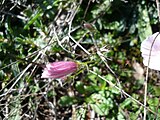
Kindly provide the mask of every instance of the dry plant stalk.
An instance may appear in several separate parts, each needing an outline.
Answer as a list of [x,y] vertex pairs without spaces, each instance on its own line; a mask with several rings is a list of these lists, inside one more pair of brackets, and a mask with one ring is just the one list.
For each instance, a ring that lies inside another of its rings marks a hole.
[[145,90],[144,91],[144,113],[143,120],[146,120],[147,111],[146,107],[147,101],[147,91],[148,85],[147,85],[149,73],[149,66],[151,57],[152,49],[156,39],[160,33],[158,33],[154,39],[151,46],[149,56],[147,68],[146,75],[144,83]]

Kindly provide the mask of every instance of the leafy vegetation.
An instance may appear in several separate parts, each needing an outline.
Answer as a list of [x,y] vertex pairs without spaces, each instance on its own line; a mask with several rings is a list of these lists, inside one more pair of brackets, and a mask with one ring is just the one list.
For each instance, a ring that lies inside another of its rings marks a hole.
[[[159,30],[157,9],[155,1],[149,0],[148,1],[142,0],[69,0],[18,0],[14,1],[10,0],[2,0],[0,3],[0,108],[1,118],[10,120],[31,119],[65,119],[82,120],[98,118],[108,120],[123,120],[128,119],[135,120],[143,118],[144,82],[146,70],[142,63],[140,48],[141,42],[149,35]],[[79,63],[79,68],[77,72],[61,80],[43,79],[41,77],[44,65],[56,61],[75,61]],[[147,119],[160,119],[159,96],[159,72],[150,70],[149,75],[147,101]]]

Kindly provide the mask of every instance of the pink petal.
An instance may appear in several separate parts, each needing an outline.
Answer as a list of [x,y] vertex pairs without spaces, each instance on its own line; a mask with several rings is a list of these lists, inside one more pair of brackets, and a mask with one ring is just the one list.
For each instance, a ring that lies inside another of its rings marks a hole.
[[[160,56],[155,56],[157,57],[151,57],[150,59],[149,68],[156,70],[159,70],[160,72]],[[143,60],[143,64],[146,66],[148,66],[148,58],[147,58]]]
[[[141,49],[143,60],[144,65],[147,66],[148,66],[148,63],[150,51],[151,50],[153,50],[151,52],[149,67],[149,68],[157,70],[160,70],[160,36],[158,32],[157,32],[152,35],[148,37],[143,41],[141,45]],[[153,48],[151,49],[151,45],[152,47]],[[154,38],[156,37],[156,39]],[[155,42],[154,40],[155,39]],[[153,44],[153,47],[152,45]]]

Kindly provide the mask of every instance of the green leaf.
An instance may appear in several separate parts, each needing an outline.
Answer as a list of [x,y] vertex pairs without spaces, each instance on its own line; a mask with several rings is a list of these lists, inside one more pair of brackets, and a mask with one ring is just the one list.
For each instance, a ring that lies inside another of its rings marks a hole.
[[109,109],[110,111],[113,107],[113,101],[110,97],[106,98],[105,95],[105,91],[99,91],[99,93],[92,94],[89,98],[86,99],[86,102],[88,102],[93,110],[100,115],[108,115],[109,113]]
[[102,115],[108,115],[109,113],[109,109],[108,109],[106,104],[92,104],[90,105],[93,110],[100,115],[104,116]]
[[153,88],[155,92],[156,97],[157,96],[160,96],[160,87],[158,86],[154,86]]
[[77,102],[77,99],[74,97],[66,96],[62,96],[58,102],[60,106],[70,106]]
[[145,40],[147,36],[151,35],[152,33],[151,25],[150,24],[150,20],[148,14],[147,8],[143,9],[140,7],[139,6],[139,10],[141,14],[138,21],[137,25],[138,27],[139,36],[141,41]]
[[29,29],[30,25],[31,25],[39,18],[44,14],[40,11],[38,11],[38,12],[32,15],[30,20],[28,22],[24,27],[24,29]]
[[150,106],[158,106],[159,102],[159,99],[157,98],[152,98],[148,100],[149,107]]
[[120,92],[117,88],[110,86],[109,88],[112,93],[116,94],[120,94]]
[[122,113],[119,112],[117,118],[119,120],[125,120],[125,118]]
[[124,99],[126,100],[120,104],[121,108],[123,109],[131,104],[132,100],[130,98],[126,98],[128,99]]
[[105,76],[106,79],[112,82],[115,82],[115,78],[112,76],[114,75],[108,74]]
[[84,86],[85,92],[85,93],[89,93],[87,94],[95,92],[100,90],[100,87],[96,85],[91,85],[89,86]]
[[84,84],[82,82],[78,81],[76,84],[76,88],[79,93],[84,94],[85,93]]
[[93,74],[88,74],[88,78],[92,80],[93,81],[95,81],[97,77],[97,75]]
[[135,112],[131,112],[130,115],[130,119],[133,120],[137,120],[139,116],[142,112],[143,108],[141,105],[141,107],[139,106],[138,110]]

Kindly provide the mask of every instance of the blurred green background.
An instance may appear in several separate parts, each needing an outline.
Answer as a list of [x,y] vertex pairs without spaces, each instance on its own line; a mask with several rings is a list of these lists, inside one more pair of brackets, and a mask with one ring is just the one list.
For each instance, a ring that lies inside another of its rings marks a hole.
[[[140,49],[141,42],[148,36],[159,31],[158,17],[156,4],[155,0],[68,0],[2,0],[0,2],[0,109],[0,118],[10,120],[18,120],[22,119],[27,120],[31,119],[48,120],[89,120],[93,119],[110,120],[139,120],[143,118],[143,114],[144,84],[146,69],[143,65]],[[41,79],[41,75],[43,70],[42,66],[50,62],[59,61],[76,61],[81,63],[77,72],[67,77],[65,81],[60,84],[57,80],[47,79]],[[159,85],[160,83],[160,76],[159,72],[151,70],[149,72],[147,103],[147,120],[160,120],[160,115],[159,99],[160,91]],[[130,98],[117,89],[117,87],[123,90],[130,95]],[[134,98],[143,104],[140,104],[131,98]],[[105,78],[109,83],[104,80]],[[89,71],[95,72],[95,74]],[[114,85],[109,84],[110,82]]]

